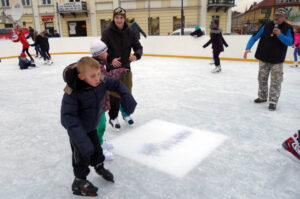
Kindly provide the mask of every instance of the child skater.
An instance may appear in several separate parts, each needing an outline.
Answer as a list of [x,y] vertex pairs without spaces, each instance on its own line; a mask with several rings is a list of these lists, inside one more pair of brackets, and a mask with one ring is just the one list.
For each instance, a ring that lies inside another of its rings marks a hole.
[[298,67],[298,56],[300,56],[300,28],[298,25],[295,29],[294,36],[294,41],[293,48],[295,48],[294,53],[294,65],[289,66],[295,68]]
[[64,90],[65,92],[63,96],[61,108],[61,123],[67,130],[70,140],[72,155],[72,164],[75,177],[72,186],[73,195],[90,196],[97,196],[97,187],[87,180],[87,176],[90,171],[89,166],[93,166],[97,174],[101,176],[108,181],[114,182],[113,174],[108,170],[104,168],[103,162],[105,158],[101,147],[99,141],[96,128],[99,123],[101,112],[102,114],[102,105],[105,95],[108,90],[117,92],[121,97],[121,103],[128,114],[132,114],[134,111],[136,106],[136,102],[129,91],[122,82],[114,78],[102,75],[100,71],[100,64],[94,59],[90,57],[83,57],[77,62],[72,64],[65,68],[63,75],[64,79],[67,84]]
[[25,37],[24,32],[23,34],[22,30],[18,30],[18,36],[17,34],[18,38],[15,40],[11,40],[14,42],[19,42],[19,40],[22,44],[22,52],[26,52],[28,56],[29,56],[32,63],[34,63],[34,60],[28,50],[29,48],[29,44]]
[[216,73],[221,72],[220,60],[219,57],[220,53],[224,51],[223,45],[226,45],[224,46],[228,47],[228,45],[224,39],[221,31],[217,26],[217,24],[213,21],[210,27],[211,28],[210,39],[203,47],[204,48],[205,48],[210,44],[212,43],[213,55],[214,62],[215,66],[215,69],[212,70],[212,73]]
[[[98,61],[100,65],[101,72],[103,75],[110,76],[115,78],[120,79],[121,75],[126,73],[127,69],[123,68],[116,68],[112,67],[107,73],[107,65],[106,61],[108,56],[107,49],[108,49],[105,43],[98,39],[91,42],[90,51],[94,59]],[[109,150],[113,148],[113,147],[112,143],[106,140],[103,140],[104,133],[106,129],[106,119],[105,112],[109,110],[110,110],[109,92],[108,94],[108,91],[105,95],[105,99],[103,103],[101,116],[100,117],[100,122],[97,127],[97,132],[99,139],[101,147],[102,145],[104,156],[105,156],[105,160],[113,160],[113,154]]]
[[22,52],[18,58],[19,60],[19,66],[21,70],[26,69],[28,69],[28,67],[36,67],[36,65],[26,58],[26,56],[24,52]]
[[51,56],[49,52],[49,46],[48,37],[46,35],[46,31],[44,31],[42,32],[36,36],[34,44],[31,44],[31,46],[37,46],[37,44],[40,48],[40,53],[44,60],[44,64],[52,65],[51,64],[53,63],[51,57]]

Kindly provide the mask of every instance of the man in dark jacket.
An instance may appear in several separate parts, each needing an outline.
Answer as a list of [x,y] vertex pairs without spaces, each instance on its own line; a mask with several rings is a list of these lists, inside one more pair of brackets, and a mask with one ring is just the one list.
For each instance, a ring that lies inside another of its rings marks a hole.
[[274,16],[274,20],[263,25],[256,34],[251,37],[247,45],[244,55],[245,60],[249,51],[254,44],[260,37],[260,39],[255,55],[256,58],[259,59],[259,68],[258,81],[259,83],[258,98],[253,101],[256,103],[262,103],[267,101],[268,95],[268,80],[270,72],[271,74],[271,80],[269,96],[269,110],[273,111],[276,110],[276,105],[277,105],[281,90],[281,85],[283,78],[283,63],[285,59],[287,50],[287,46],[293,46],[293,29],[290,25],[285,22],[288,12],[285,8],[279,8],[275,10]]
[[[143,51],[143,47],[142,47],[133,30],[128,27],[127,23],[125,23],[126,17],[126,11],[122,8],[118,8],[114,9],[113,16],[113,20],[107,29],[103,31],[101,40],[106,44],[108,48],[107,67],[108,71],[113,68],[124,68],[128,69],[128,72],[122,76],[121,80],[131,92],[132,86],[132,74],[130,68],[130,63],[137,60],[141,58]],[[110,93],[110,101],[111,109],[109,112],[109,123],[114,129],[119,130],[120,126],[118,119],[118,113],[120,109],[120,96],[115,93]],[[123,111],[121,106],[121,110],[123,118],[129,125],[133,125],[134,122],[132,118]],[[130,55],[132,48],[135,55]]]
[[133,18],[130,22],[131,24],[130,28],[134,31],[139,41],[140,39],[140,34],[141,32],[146,39],[147,37],[145,33],[136,22]]
[[88,57],[83,57],[76,63],[72,64],[65,69],[63,74],[64,80],[68,83],[64,90],[65,92],[62,100],[61,111],[61,123],[67,130],[70,140],[72,152],[72,164],[75,177],[72,186],[73,194],[87,196],[97,196],[97,192],[98,188],[88,181],[86,178],[90,171],[89,169],[89,165],[93,166],[97,174],[98,174],[108,181],[114,182],[113,176],[111,172],[104,168],[103,162],[105,158],[98,138],[96,129],[99,122],[102,111],[102,106],[106,92],[108,90],[117,92],[121,97],[121,102],[127,114],[131,114],[135,110],[136,102],[126,87],[117,79],[103,76],[100,71],[100,65],[95,59]]

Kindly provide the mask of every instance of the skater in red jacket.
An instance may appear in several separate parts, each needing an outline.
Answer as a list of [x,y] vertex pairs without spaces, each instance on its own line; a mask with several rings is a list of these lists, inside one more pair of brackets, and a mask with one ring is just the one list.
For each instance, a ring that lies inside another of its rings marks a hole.
[[25,37],[24,32],[23,34],[22,30],[18,30],[18,37],[15,41],[14,39],[13,42],[19,42],[19,41],[21,42],[23,47],[22,52],[26,52],[29,57],[30,57],[31,61],[31,62],[35,62],[34,61],[31,55],[28,50],[29,48],[29,44]]

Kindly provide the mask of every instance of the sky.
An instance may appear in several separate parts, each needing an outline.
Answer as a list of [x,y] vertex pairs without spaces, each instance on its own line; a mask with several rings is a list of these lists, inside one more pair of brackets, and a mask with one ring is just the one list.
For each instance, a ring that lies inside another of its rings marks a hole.
[[263,0],[235,0],[235,2],[236,6],[232,8],[234,9],[231,10],[235,11],[244,12],[247,5],[247,9],[248,8],[255,2],[259,3],[260,2]]

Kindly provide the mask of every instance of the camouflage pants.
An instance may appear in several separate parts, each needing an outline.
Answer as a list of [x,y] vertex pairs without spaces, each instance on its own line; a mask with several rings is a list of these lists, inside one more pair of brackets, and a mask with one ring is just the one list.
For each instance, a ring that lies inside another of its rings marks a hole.
[[277,104],[280,95],[281,89],[281,84],[283,80],[283,63],[274,64],[268,63],[261,61],[259,61],[259,69],[258,80],[259,84],[258,97],[261,99],[267,99],[268,95],[268,82],[270,72],[271,74],[271,78],[269,96],[269,103],[273,104]]

